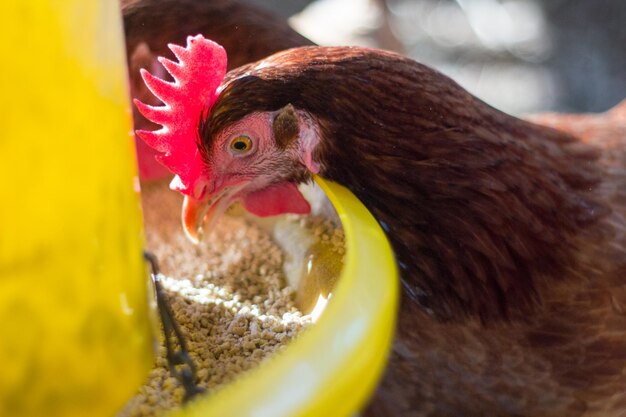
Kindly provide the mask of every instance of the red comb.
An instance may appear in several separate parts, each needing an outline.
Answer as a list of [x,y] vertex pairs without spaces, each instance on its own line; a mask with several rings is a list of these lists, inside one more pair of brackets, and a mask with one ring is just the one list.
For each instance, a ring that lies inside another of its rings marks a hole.
[[154,76],[144,69],[140,70],[142,77],[150,91],[166,105],[156,107],[148,105],[138,100],[133,100],[140,112],[148,119],[163,126],[160,130],[152,131],[141,130],[136,132],[147,144],[158,152],[156,159],[176,175],[170,187],[185,194],[198,197],[201,190],[199,179],[206,168],[197,149],[197,129],[202,112],[210,109],[217,97],[216,91],[225,76],[227,59],[225,50],[218,44],[207,39],[201,35],[187,37],[187,48],[172,44],[168,45],[179,61],[178,63],[159,56],[159,61],[173,77],[175,81],[171,83]]

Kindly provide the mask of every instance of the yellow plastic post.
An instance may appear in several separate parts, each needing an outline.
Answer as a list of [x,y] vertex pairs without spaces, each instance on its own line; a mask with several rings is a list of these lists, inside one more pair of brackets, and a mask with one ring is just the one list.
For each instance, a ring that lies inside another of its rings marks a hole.
[[88,1],[84,0],[4,0],[0,6],[0,89],[2,100],[0,111],[0,321],[0,417],[113,416],[143,381],[152,362],[152,335],[148,316],[146,272],[141,253],[143,243],[139,200],[133,182],[136,177],[122,31],[117,1],[108,0]]

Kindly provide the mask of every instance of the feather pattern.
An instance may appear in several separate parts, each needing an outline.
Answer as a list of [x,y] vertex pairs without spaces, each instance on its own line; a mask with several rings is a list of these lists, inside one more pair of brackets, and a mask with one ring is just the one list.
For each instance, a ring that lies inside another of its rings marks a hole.
[[512,305],[520,309],[531,306],[536,298],[538,286],[545,278],[559,276],[563,266],[571,263],[576,249],[571,237],[581,228],[606,214],[609,208],[587,191],[598,183],[601,173],[596,163],[597,151],[584,148],[570,135],[516,119],[497,111],[470,95],[447,77],[396,54],[358,48],[324,48],[310,47],[277,54],[265,60],[263,67],[247,66],[229,74],[210,118],[209,128],[200,133],[204,150],[210,148],[210,139],[225,126],[253,111],[273,111],[290,103],[315,115],[322,127],[323,139],[317,152],[322,175],[348,186],[368,207],[389,233],[403,273],[403,282],[409,294],[440,317],[454,317],[460,314],[477,314],[484,318],[509,314]]
[[396,54],[363,48],[309,47],[286,51],[228,73],[210,116],[200,124],[201,153],[207,153],[215,136],[232,123],[256,111],[275,111],[289,104],[310,114],[320,126],[321,138],[315,156],[321,167],[320,174],[344,185],[354,192],[377,218],[392,242],[400,266],[404,288],[398,333],[387,374],[366,416],[482,416],[487,415],[596,416],[619,415],[626,407],[626,192],[625,107],[603,115],[574,118],[534,118],[535,123],[511,117],[481,102],[442,74]]

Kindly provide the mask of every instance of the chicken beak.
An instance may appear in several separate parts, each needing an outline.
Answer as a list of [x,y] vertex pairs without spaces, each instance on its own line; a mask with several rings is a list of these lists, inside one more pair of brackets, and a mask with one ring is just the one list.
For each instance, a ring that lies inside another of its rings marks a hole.
[[185,196],[182,208],[182,222],[183,228],[187,236],[193,243],[197,244],[203,239],[204,235],[210,233],[213,229],[217,221],[235,200],[236,194],[243,188],[243,184],[239,186],[227,187],[207,198],[203,198],[199,200],[189,196]]
[[185,196],[182,208],[182,222],[185,233],[192,242],[196,244],[200,242],[202,238],[202,222],[208,208],[208,205],[201,202],[189,196]]

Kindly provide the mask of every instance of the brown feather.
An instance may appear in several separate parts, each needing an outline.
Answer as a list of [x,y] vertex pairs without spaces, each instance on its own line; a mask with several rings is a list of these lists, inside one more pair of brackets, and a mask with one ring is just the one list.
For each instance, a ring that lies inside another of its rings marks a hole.
[[290,103],[279,111],[273,122],[273,131],[274,139],[280,148],[283,149],[287,148],[297,138],[299,131],[298,117],[294,108]]
[[323,127],[323,139],[317,154],[322,166],[322,175],[348,186],[368,207],[389,233],[403,274],[405,289],[424,306],[442,318],[476,314],[483,318],[502,316],[516,310],[524,311],[536,301],[538,288],[542,281],[562,275],[563,268],[572,263],[576,249],[572,238],[580,228],[597,220],[608,212],[607,208],[586,191],[599,181],[600,172],[596,164],[597,152],[569,152],[571,145],[582,146],[569,135],[522,121],[499,112],[474,98],[445,76],[398,55],[359,48],[331,48],[309,47],[277,54],[265,61],[259,70],[250,65],[231,73],[222,94],[214,107],[208,131],[202,132],[206,142],[225,126],[253,111],[274,111],[290,103],[315,115]]
[[621,415],[626,406],[626,168],[624,110],[584,118],[548,116],[534,120],[563,130],[557,130],[512,117],[487,106],[440,73],[395,54],[362,48],[332,48],[310,47],[283,52],[229,73],[209,120],[204,121],[200,134],[206,150],[217,132],[253,111],[275,111],[290,103],[317,118],[322,137],[316,153],[323,176],[349,187],[373,213],[389,236],[400,266],[404,288],[398,333],[387,374],[368,412],[367,416],[581,416]]

